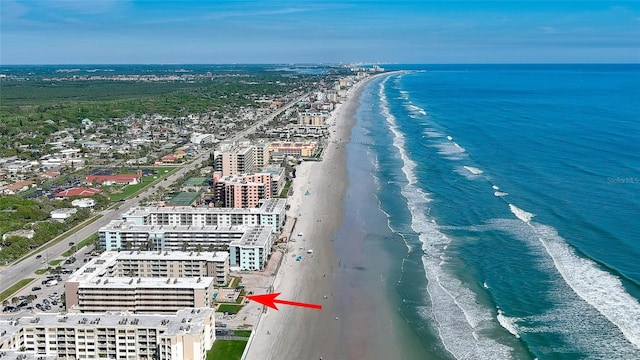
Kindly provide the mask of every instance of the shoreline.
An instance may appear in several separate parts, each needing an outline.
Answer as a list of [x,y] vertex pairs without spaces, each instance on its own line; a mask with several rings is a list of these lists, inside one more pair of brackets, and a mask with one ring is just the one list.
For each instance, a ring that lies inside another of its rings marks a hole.
[[[263,313],[254,329],[254,336],[245,353],[247,359],[271,359],[316,358],[337,359],[340,350],[341,328],[338,314],[345,309],[339,309],[333,295],[338,283],[336,270],[339,266],[332,241],[343,220],[344,195],[348,189],[346,146],[350,139],[351,131],[356,122],[355,114],[360,104],[359,98],[363,89],[372,81],[392,73],[390,72],[375,75],[361,81],[348,91],[347,100],[335,109],[328,121],[330,133],[323,160],[319,162],[304,162],[297,166],[296,177],[292,185],[294,194],[289,198],[290,206],[287,217],[296,217],[297,221],[292,233],[293,242],[289,242],[278,272],[273,282],[273,291],[281,293],[281,299],[318,304],[323,306],[322,310],[315,310],[281,306],[278,311],[270,309]],[[313,249],[313,254],[306,254],[307,249]],[[302,261],[296,261],[295,256],[302,256]]]

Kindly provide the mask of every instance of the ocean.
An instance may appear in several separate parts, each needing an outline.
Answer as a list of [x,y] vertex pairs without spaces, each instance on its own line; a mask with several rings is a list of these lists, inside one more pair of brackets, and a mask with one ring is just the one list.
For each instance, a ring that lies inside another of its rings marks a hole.
[[[336,233],[339,238],[355,226],[368,236],[356,247],[373,266],[360,269],[383,282],[397,332],[407,338],[407,352],[397,358],[444,359],[640,359],[640,137],[640,65],[417,65],[396,67],[402,71],[371,82],[362,92],[347,156],[349,186],[345,199],[345,223]],[[334,245],[339,258],[349,246],[348,236]],[[346,255],[342,266],[350,266]]]

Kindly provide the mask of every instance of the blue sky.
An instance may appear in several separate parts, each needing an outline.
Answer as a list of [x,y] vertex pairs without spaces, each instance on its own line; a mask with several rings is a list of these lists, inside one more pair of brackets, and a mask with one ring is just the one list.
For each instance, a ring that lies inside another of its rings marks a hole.
[[239,1],[63,0],[0,0],[0,64],[219,63],[301,63],[332,62],[437,63],[559,63],[640,62],[640,1],[522,1],[514,0],[492,1],[435,1],[425,0],[403,1],[303,1]]

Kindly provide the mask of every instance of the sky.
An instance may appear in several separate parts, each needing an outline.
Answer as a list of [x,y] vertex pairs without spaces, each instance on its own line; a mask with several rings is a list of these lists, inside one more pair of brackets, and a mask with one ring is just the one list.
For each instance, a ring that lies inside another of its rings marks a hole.
[[640,1],[595,1],[583,0],[561,1],[525,1],[513,0],[491,1],[443,1],[421,0],[406,1],[306,0],[234,1],[216,0],[182,1],[122,0],[0,0],[0,64],[114,64],[347,63],[355,62],[382,63],[640,63]]

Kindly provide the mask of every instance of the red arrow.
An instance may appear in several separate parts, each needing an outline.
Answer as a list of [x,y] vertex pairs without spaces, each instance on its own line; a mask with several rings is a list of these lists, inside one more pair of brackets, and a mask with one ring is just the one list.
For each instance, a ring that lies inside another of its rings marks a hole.
[[255,301],[261,304],[277,310],[278,310],[276,303],[280,304],[296,306],[317,309],[322,309],[322,305],[289,301],[285,300],[280,300],[276,299],[281,293],[269,293],[271,294],[251,295],[247,295],[246,297],[251,300]]

